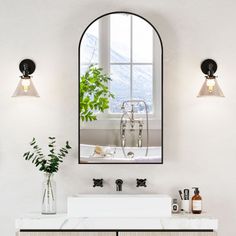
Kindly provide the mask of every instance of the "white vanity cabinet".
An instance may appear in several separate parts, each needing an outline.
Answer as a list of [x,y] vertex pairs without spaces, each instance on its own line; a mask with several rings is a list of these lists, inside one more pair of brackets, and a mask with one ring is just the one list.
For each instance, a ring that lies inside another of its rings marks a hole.
[[215,236],[217,235],[216,232],[184,232],[176,232],[172,231],[174,232],[123,232],[119,233],[119,236]]
[[16,236],[217,236],[218,220],[215,218],[205,214],[199,215],[185,214],[187,215],[179,214],[173,215],[169,217],[146,217],[142,218],[136,217],[106,217],[108,218],[100,217],[70,217],[66,214],[48,215],[32,214],[16,219]]
[[216,232],[185,232],[144,232],[118,232],[76,232],[62,231],[60,232],[20,232],[16,235],[19,236],[217,236]]
[[28,231],[30,232],[18,232],[17,236],[116,236],[116,232],[71,232],[67,231],[55,232],[51,231],[45,232],[33,232]]

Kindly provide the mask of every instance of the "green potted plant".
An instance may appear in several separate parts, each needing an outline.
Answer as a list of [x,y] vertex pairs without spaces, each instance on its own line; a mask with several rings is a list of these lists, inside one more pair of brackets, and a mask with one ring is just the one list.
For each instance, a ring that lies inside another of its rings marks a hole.
[[108,85],[109,81],[111,81],[110,77],[102,72],[102,68],[97,68],[96,66],[92,65],[91,65],[85,73],[80,79],[80,119],[83,121],[92,121],[97,120],[97,112],[103,112],[107,109],[109,108],[109,100],[110,98],[114,98],[114,94],[113,94],[109,91],[109,87]]
[[49,149],[49,153],[48,155],[44,155],[41,148],[39,147],[35,138],[30,142],[30,146],[32,147],[32,151],[29,151],[23,154],[23,157],[27,160],[32,162],[35,166],[39,168],[39,172],[40,171],[44,172],[45,176],[45,179],[43,183],[43,189],[42,210],[42,214],[55,214],[56,212],[56,187],[55,182],[53,179],[53,174],[59,171],[59,164],[63,162],[63,158],[68,154],[69,149],[71,149],[71,148],[68,141],[67,140],[65,146],[60,148],[57,152],[55,146],[56,142],[56,138],[54,137],[49,137],[49,143],[48,145]]

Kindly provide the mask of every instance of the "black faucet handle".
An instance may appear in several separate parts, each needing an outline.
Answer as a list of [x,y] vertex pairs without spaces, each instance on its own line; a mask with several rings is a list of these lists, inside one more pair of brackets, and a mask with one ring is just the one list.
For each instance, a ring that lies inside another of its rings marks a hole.
[[114,182],[118,185],[122,185],[123,184],[123,180],[122,179],[118,179]]
[[146,183],[147,181],[147,179],[138,179],[137,177],[136,181],[137,181],[136,187],[147,187]]
[[102,178],[100,179],[93,179],[93,187],[103,187],[103,179]]
[[116,191],[122,191],[122,187],[123,181],[122,179],[118,179],[115,181],[116,185]]

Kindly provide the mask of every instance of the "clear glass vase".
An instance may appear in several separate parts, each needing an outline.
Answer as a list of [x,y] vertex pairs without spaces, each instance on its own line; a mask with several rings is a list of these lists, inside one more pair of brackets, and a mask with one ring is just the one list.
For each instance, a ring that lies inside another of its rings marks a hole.
[[43,184],[42,199],[42,214],[56,214],[56,184],[54,180],[53,179],[53,174],[49,173],[45,173]]

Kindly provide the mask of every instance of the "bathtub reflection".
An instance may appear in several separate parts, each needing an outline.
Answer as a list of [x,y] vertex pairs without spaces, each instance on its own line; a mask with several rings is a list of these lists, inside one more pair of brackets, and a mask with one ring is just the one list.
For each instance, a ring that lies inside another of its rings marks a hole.
[[127,157],[124,157],[124,155],[121,147],[107,146],[102,146],[98,147],[105,152],[101,154],[97,154],[95,151],[96,146],[94,145],[84,144],[80,144],[80,159],[81,163],[136,163],[162,163],[161,147],[160,146],[150,147],[148,149],[148,156],[145,156],[146,148],[147,147],[126,147],[125,150]]

